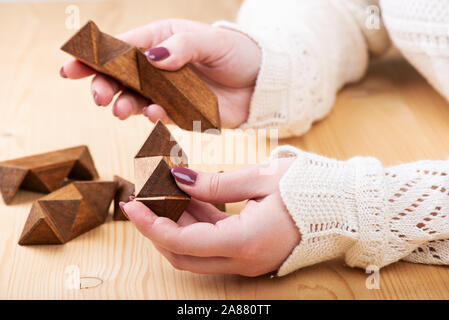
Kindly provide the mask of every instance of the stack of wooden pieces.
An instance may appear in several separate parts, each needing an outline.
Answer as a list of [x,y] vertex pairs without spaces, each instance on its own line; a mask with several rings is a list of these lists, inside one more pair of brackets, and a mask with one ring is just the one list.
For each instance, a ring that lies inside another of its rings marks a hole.
[[177,166],[187,167],[187,158],[181,148],[161,121],[158,121],[147,139],[135,157],[134,163],[135,177],[135,188],[136,200],[143,203],[159,216],[167,217],[175,221],[177,221],[187,206],[190,200],[190,196],[183,192],[177,185],[170,171],[172,167]]

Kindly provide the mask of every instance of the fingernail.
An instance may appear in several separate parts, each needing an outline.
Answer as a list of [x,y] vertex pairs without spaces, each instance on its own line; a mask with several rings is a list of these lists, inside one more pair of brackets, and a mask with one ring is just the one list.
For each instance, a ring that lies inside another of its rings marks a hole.
[[190,185],[194,185],[196,181],[198,174],[194,171],[187,168],[181,167],[174,167],[170,170],[175,179],[179,182],[183,184]]
[[101,105],[99,101],[99,97],[97,93],[97,92],[94,91],[93,96],[95,103],[99,106]]
[[130,195],[129,197],[129,201],[133,201],[135,198],[135,196],[134,195]]
[[67,76],[65,72],[63,67],[61,67],[60,72],[60,76],[63,78],[67,78]]
[[150,49],[149,49],[145,51],[145,54],[148,59],[152,61],[160,61],[165,59],[170,56],[170,54],[167,48],[163,47],[158,47]]

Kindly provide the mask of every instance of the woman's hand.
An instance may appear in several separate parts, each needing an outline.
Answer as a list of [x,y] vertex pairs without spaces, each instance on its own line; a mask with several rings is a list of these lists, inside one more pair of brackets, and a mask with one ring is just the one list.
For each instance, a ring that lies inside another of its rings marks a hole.
[[[245,122],[248,116],[250,101],[254,88],[261,61],[261,51],[255,42],[242,33],[197,22],[185,20],[170,19],[152,23],[117,36],[122,40],[140,48],[148,48],[145,53],[150,63],[158,68],[168,70],[177,70],[187,63],[191,63],[198,75],[212,90],[218,98],[221,121],[223,127],[234,128]],[[169,123],[168,117],[162,107],[154,104],[150,105],[148,100],[134,92],[121,87],[116,81],[102,74],[97,74],[92,81],[91,90],[95,103],[100,106],[106,106],[110,104],[117,93],[121,91],[113,106],[113,114],[123,120],[134,114],[142,113],[154,122],[160,119],[164,122]],[[71,59],[65,63],[60,72],[62,77],[73,79],[83,78],[96,72],[75,59]]]
[[[126,203],[121,203],[122,208],[143,235],[152,240],[157,249],[166,257],[175,268],[198,273],[229,273],[255,277],[278,269],[294,248],[298,245],[301,238],[299,231],[283,204],[278,188],[279,180],[294,160],[290,158],[271,161],[268,165],[261,164],[235,171],[215,174],[195,172],[191,170],[177,167],[171,170],[180,188],[192,196],[190,204],[177,223],[165,217],[159,217],[144,205],[136,200]],[[239,215],[231,215],[220,211],[209,203],[239,202],[243,200],[249,200]]]

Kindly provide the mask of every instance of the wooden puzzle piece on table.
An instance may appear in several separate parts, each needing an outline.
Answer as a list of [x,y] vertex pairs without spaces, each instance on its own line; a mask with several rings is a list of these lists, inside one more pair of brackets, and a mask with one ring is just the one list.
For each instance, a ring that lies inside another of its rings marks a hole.
[[77,181],[57,190],[42,198],[34,202],[24,227],[19,243],[21,245],[54,244],[63,244],[88,231],[104,223],[107,217],[110,205],[116,190],[117,182],[107,181]]
[[189,66],[185,66],[176,71],[167,71],[155,68],[147,59],[142,50],[100,31],[94,22],[90,21],[60,48],[96,71],[103,73],[113,78],[125,86],[135,91],[164,108],[170,118],[180,127],[187,130],[193,130],[193,121],[201,121],[201,132],[210,129],[220,129],[220,122],[217,97],[203,82]]
[[123,212],[119,205],[120,202],[128,202],[130,196],[134,194],[135,188],[133,183],[119,176],[115,175],[113,180],[117,182],[117,190],[114,199],[114,212],[113,219],[118,221],[123,220],[128,220],[128,219]]
[[134,161],[135,181],[135,195],[137,200],[143,203],[160,216],[167,217],[175,221],[177,221],[189,203],[190,197],[178,187],[170,171],[172,167],[177,166],[187,167],[187,158],[181,148],[171,135],[168,129],[163,125],[161,121],[158,121],[147,139],[135,157]]
[[98,178],[98,174],[87,146],[79,146],[70,148],[0,162],[0,192],[6,204],[10,203],[20,187],[21,188],[39,192],[48,193],[60,188],[68,179],[85,180],[93,180]]

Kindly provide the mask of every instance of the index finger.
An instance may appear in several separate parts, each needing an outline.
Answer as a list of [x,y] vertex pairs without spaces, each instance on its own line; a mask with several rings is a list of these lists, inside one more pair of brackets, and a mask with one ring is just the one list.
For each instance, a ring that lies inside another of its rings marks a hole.
[[80,61],[72,57],[68,60],[65,63],[61,69],[60,74],[61,72],[61,76],[72,79],[79,79],[84,78],[96,73],[97,72]]
[[124,210],[130,219],[142,234],[162,247],[174,253],[184,255],[188,255],[200,257],[231,257],[236,255],[244,239],[240,224],[238,215],[229,217],[216,224],[201,222],[195,223],[185,226],[181,226],[169,219],[164,217],[159,217],[143,204],[137,201],[132,201],[124,205]]

